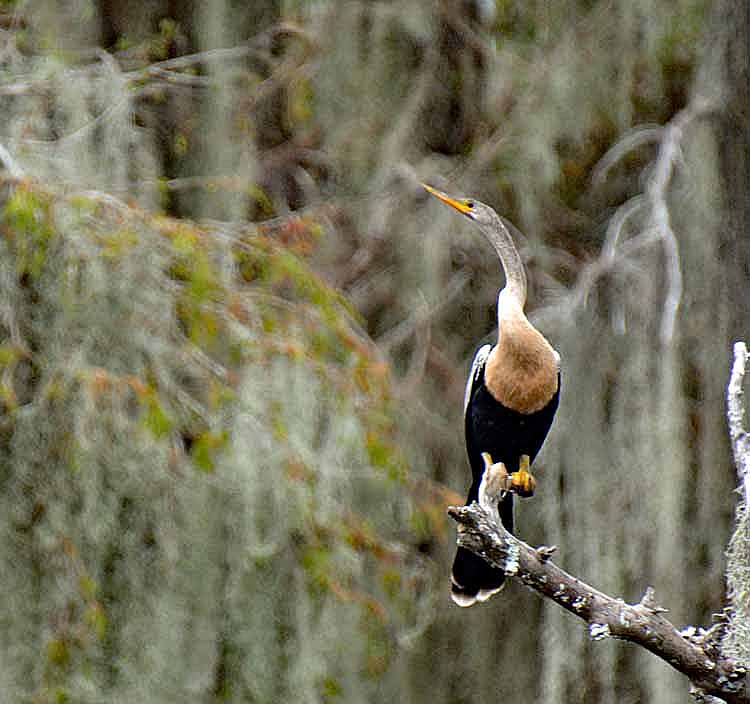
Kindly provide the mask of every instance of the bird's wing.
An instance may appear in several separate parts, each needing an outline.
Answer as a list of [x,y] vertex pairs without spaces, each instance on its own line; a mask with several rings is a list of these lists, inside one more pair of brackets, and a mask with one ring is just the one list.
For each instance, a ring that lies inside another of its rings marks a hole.
[[478,382],[481,380],[485,365],[491,349],[491,344],[486,344],[480,348],[475,355],[470,373],[467,380],[464,402],[464,414],[465,416],[469,402]]

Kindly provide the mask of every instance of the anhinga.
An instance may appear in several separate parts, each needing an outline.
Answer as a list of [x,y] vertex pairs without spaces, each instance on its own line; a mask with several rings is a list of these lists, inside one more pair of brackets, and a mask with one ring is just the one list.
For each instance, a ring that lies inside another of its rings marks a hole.
[[[533,494],[535,482],[528,469],[539,451],[550,428],[559,403],[560,357],[539,331],[534,328],[524,313],[527,289],[524,267],[509,232],[496,212],[490,207],[473,199],[453,198],[423,183],[427,191],[476,223],[498,253],[505,275],[505,285],[499,293],[497,306],[498,334],[497,345],[483,345],[476,354],[467,383],[464,404],[466,445],[472,472],[472,482],[466,505],[477,500],[483,473],[494,463],[503,464],[508,473],[508,490],[499,501],[498,510],[504,526],[513,532],[513,491],[527,497]],[[479,601],[484,601],[501,589],[504,583],[504,574],[467,549],[458,547],[452,570],[452,598],[460,606],[470,606]]]

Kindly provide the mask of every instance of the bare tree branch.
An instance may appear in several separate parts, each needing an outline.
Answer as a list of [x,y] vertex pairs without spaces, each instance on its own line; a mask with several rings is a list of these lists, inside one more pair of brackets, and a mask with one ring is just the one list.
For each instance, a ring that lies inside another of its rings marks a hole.
[[550,550],[546,548],[535,549],[511,535],[493,515],[474,502],[471,506],[449,508],[447,513],[459,523],[458,544],[483,556],[487,561],[519,579],[526,585],[588,623],[591,639],[598,640],[613,637],[638,644],[664,660],[688,677],[699,690],[733,704],[748,703],[748,680],[746,670],[730,659],[717,657],[710,647],[699,645],[693,635],[697,629],[687,629],[681,633],[662,614],[666,610],[655,604],[652,588],[648,588],[639,604],[627,604],[622,600],[606,595],[564,571],[549,560]]
[[745,426],[745,409],[743,399],[743,384],[745,373],[745,365],[750,359],[750,355],[744,342],[736,342],[734,346],[734,359],[727,391],[727,414],[730,436],[734,458],[746,506],[750,506],[750,435]]
[[[640,127],[616,143],[604,156],[594,171],[593,184],[600,184],[616,162],[635,149],[647,143],[657,142],[657,152],[643,193],[634,196],[621,205],[610,220],[600,256],[586,265],[582,270],[575,288],[566,296],[561,296],[561,303],[548,309],[547,314],[557,316],[580,306],[586,306],[590,292],[603,274],[619,268],[629,267],[631,273],[639,270],[628,259],[641,254],[644,248],[661,243],[664,255],[665,293],[660,325],[660,339],[663,344],[669,344],[673,337],[683,290],[683,280],[678,238],[673,229],[668,201],[672,182],[682,163],[682,145],[686,132],[691,125],[712,115],[717,109],[718,104],[698,95],[663,127],[646,126]],[[626,226],[637,217],[637,224],[630,228],[631,236],[626,236]]]

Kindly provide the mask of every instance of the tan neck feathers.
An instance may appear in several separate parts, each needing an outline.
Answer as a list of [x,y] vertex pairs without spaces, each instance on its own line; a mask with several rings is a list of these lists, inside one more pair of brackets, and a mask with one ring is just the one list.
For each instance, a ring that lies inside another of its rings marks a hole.
[[548,341],[530,323],[520,308],[505,306],[499,325],[499,341],[490,353],[485,369],[485,384],[494,398],[508,408],[524,414],[531,414],[544,408],[556,393],[558,386],[558,358]]

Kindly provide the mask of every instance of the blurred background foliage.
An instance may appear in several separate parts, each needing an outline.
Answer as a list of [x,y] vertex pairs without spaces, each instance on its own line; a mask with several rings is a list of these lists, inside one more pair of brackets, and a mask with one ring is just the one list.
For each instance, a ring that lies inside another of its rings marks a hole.
[[682,702],[688,687],[666,664],[621,643],[591,643],[583,626],[514,584],[484,607],[460,611],[448,601],[448,567],[455,541],[443,508],[460,500],[468,485],[461,412],[464,381],[474,350],[493,336],[500,265],[475,231],[424,198],[418,179],[481,198],[511,220],[529,272],[531,317],[563,355],[563,403],[539,463],[537,497],[518,506],[519,533],[529,542],[558,544],[561,564],[603,590],[633,601],[651,584],[676,623],[706,624],[725,604],[725,556],[736,504],[723,401],[732,339],[750,330],[748,211],[748,19],[740,1],[677,0],[526,2],[512,0],[367,1],[141,2],[20,0],[0,3],[0,157],[6,167],[0,193],[0,580],[0,687],[10,702],[357,702],[390,700],[454,704],[512,699],[552,702]]

